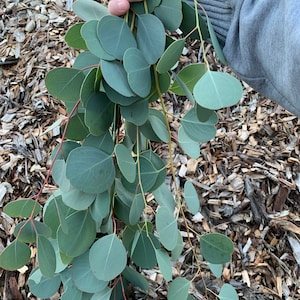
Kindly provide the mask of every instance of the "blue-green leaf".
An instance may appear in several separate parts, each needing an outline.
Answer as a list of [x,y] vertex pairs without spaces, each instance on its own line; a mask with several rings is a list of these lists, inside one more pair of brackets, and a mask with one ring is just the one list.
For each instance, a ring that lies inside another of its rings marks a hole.
[[174,31],[179,28],[183,18],[182,11],[182,1],[180,0],[162,0],[159,6],[154,9],[154,12],[157,17],[162,21],[166,29],[170,31]]
[[89,130],[92,135],[98,136],[108,131],[109,128],[113,120],[114,112],[114,104],[110,101],[105,93],[101,92],[94,92],[88,100],[86,105],[85,118],[85,123]]
[[161,249],[155,249],[156,256],[159,268],[164,277],[166,281],[170,281],[172,278],[172,266],[170,258],[166,251],[165,251]]
[[107,53],[111,55],[116,59],[123,60],[123,56],[126,50],[132,47],[136,48],[137,45],[134,36],[125,20],[125,19],[115,16],[110,15],[104,17],[99,21],[97,29],[98,37],[102,46]]
[[180,145],[184,152],[192,158],[196,159],[199,158],[200,154],[200,147],[199,142],[197,142],[191,139],[185,132],[181,126],[178,131],[178,141]]
[[14,271],[22,267],[29,261],[31,253],[29,246],[22,242],[16,239],[8,246],[3,251],[0,256],[0,267],[6,270]]
[[116,61],[110,62],[106,61],[102,61],[101,65],[102,67],[102,73],[105,80],[109,86],[117,92],[126,97],[131,97],[135,96],[129,85],[127,77],[127,74],[121,62]]
[[160,20],[156,16],[149,14],[138,15],[137,35],[136,37],[139,50],[140,49],[148,63],[148,64],[152,64],[156,63],[159,58],[160,58],[164,51],[165,45],[166,40],[164,27]]
[[62,199],[65,204],[69,207],[73,208],[75,210],[84,210],[86,209],[92,204],[96,197],[96,194],[85,193],[77,189],[73,188],[72,187],[69,191],[62,194]]
[[162,74],[169,71],[177,62],[179,59],[182,53],[185,43],[185,39],[179,39],[175,41],[170,45],[168,47],[163,54],[159,60],[157,64],[156,69],[158,73]]
[[130,282],[135,286],[138,287],[144,291],[146,291],[149,289],[149,285],[147,280],[146,280],[144,276],[143,276],[138,272],[130,267],[126,266],[126,267],[122,273],[123,276]]
[[33,217],[37,215],[41,210],[41,206],[36,200],[30,199],[17,199],[19,200],[12,201],[5,205],[4,209],[3,210],[5,213],[11,217],[29,218],[32,214]]
[[108,281],[102,281],[96,278],[90,266],[89,261],[89,251],[86,252],[80,256],[75,258],[72,262],[71,274],[70,274],[75,286],[81,291],[89,293],[96,293],[102,291],[108,285]]
[[200,207],[200,203],[197,192],[194,186],[190,181],[186,181],[184,185],[184,198],[188,207],[188,208],[192,214],[196,214],[199,211]]
[[195,109],[191,109],[184,117],[181,121],[182,127],[187,136],[193,140],[197,142],[206,142],[210,140],[215,137],[216,132],[215,123],[215,116],[213,115],[205,122],[200,122],[197,116]]
[[[178,95],[187,95],[187,91],[186,90],[187,88],[190,93],[192,93],[194,87],[201,77],[205,74],[206,70],[206,65],[202,63],[196,63],[194,64],[190,64],[181,69],[177,75],[176,74],[175,80],[170,89],[172,92]],[[183,83],[186,89],[184,89],[182,86]]]
[[50,94],[55,97],[63,101],[67,107],[69,112],[73,108],[76,103],[80,98],[80,91],[81,85],[85,77],[83,72],[80,70],[72,68],[66,68],[62,67],[58,68],[52,70],[48,72],[45,80],[46,86]]
[[136,177],[136,164],[131,154],[131,151],[125,145],[121,144],[117,144],[115,147],[115,152],[117,160],[117,162],[121,172],[128,182],[132,183],[135,181]]
[[39,263],[39,267],[42,274],[47,278],[52,278],[55,272],[56,266],[56,257],[55,252],[52,245],[49,240],[45,237],[41,235],[38,235],[37,240],[37,258]]
[[90,266],[96,278],[105,281],[109,281],[113,279],[117,276],[124,270],[126,265],[127,259],[126,251],[122,243],[119,239],[115,234],[111,234],[101,238],[94,243],[90,250],[89,257]]
[[196,102],[201,106],[213,110],[217,110],[221,108],[228,107],[234,105],[241,99],[243,91],[240,81],[234,77],[226,73],[217,72],[208,70],[201,78],[195,86],[193,91]]
[[76,49],[87,50],[87,48],[86,44],[84,40],[81,36],[80,33],[81,27],[82,27],[84,23],[79,23],[75,24],[69,28],[65,36],[65,40],[68,45],[68,46],[72,47]]
[[43,276],[39,268],[35,268],[32,272],[29,277],[28,284],[30,291],[36,296],[45,299],[45,298],[49,298],[55,294],[58,290],[61,283],[60,275],[58,274],[53,277],[54,278],[48,279]]
[[184,278],[178,277],[172,281],[169,287],[167,298],[169,300],[186,300],[188,297],[188,293],[191,282]]
[[135,48],[130,48],[125,51],[123,61],[124,67],[127,73],[128,78],[128,82],[130,86],[134,93],[143,98],[147,97],[150,92],[151,88],[151,79],[150,66],[147,62],[143,54],[139,49]]
[[106,153],[96,148],[83,146],[73,150],[68,157],[67,162],[66,173],[67,177],[70,181],[73,186],[82,191],[88,193],[101,193],[109,189],[113,182],[115,177],[115,170],[112,157]]
[[230,261],[232,254],[234,250],[233,242],[226,236],[222,234],[216,233],[211,233],[203,235],[200,238],[200,243],[202,254],[206,261],[207,261],[214,264],[222,264]]
[[213,264],[208,262],[208,265],[210,269],[214,275],[215,276],[218,278],[220,278],[222,276],[223,268],[223,264]]
[[232,285],[228,284],[225,283],[222,287],[218,296],[220,300],[237,300],[239,299],[238,295],[236,291]]
[[112,55],[108,54],[103,48],[98,37],[98,35],[97,30],[99,21],[95,20],[92,20],[87,22],[82,26],[81,30],[81,34],[85,41],[88,48],[92,54],[99,58],[110,61],[115,59]]
[[58,229],[57,236],[59,247],[62,253],[70,257],[74,257],[78,256],[82,254],[90,247],[94,240],[96,236],[96,228],[95,223],[88,211],[78,211],[67,217],[66,221],[68,228],[68,234],[64,233],[61,227]]
[[109,14],[108,8],[99,3],[92,0],[77,0],[73,5],[73,9],[75,14],[79,17],[85,21],[94,20],[98,20],[102,18],[104,16]]
[[177,241],[177,222],[173,215],[168,208],[164,207],[159,207],[159,208],[156,214],[156,225],[159,236],[159,238],[161,242],[166,249],[171,251],[175,248]]
[[150,107],[149,111],[149,115],[148,119],[150,123],[152,128],[155,133],[161,140],[162,141],[167,143],[169,140],[169,134],[168,132],[165,118],[161,111],[160,111],[156,109],[151,109]]

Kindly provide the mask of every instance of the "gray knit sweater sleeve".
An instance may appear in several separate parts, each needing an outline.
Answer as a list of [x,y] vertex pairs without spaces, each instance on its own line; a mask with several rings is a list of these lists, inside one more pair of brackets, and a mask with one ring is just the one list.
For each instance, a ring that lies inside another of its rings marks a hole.
[[[197,0],[206,11],[221,42],[224,46],[223,51],[226,59],[229,65],[236,74],[256,90],[265,96],[275,101],[291,112],[300,117],[300,0],[295,0]],[[193,5],[193,0],[186,1]]]

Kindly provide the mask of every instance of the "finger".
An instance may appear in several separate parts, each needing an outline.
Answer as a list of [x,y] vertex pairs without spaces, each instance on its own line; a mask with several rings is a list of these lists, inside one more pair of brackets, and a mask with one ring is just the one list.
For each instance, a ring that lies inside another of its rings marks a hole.
[[129,10],[130,6],[129,1],[127,0],[110,0],[108,4],[108,8],[111,14],[117,16],[121,16],[123,15]]

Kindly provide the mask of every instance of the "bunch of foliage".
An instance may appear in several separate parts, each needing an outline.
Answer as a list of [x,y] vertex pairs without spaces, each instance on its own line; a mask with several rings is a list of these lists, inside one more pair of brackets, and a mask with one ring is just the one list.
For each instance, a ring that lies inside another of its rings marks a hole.
[[[130,12],[123,18],[109,15],[107,8],[93,0],[79,0],[74,3],[73,10],[84,21],[69,28],[65,38],[68,45],[81,50],[72,68],[58,68],[49,72],[46,78],[46,85],[51,95],[63,101],[69,116],[54,123],[49,130],[56,126],[63,126],[62,141],[52,153],[52,176],[59,188],[47,201],[43,208],[36,199],[21,199],[10,203],[4,208],[5,214],[23,219],[16,227],[14,233],[15,238],[0,255],[0,267],[9,270],[18,269],[29,261],[31,254],[29,245],[36,242],[38,266],[30,274],[28,283],[31,292],[42,299],[50,297],[63,285],[62,299],[125,299],[125,292],[130,283],[145,291],[149,288],[147,280],[142,276],[142,270],[158,267],[168,285],[168,298],[173,300],[192,299],[189,290],[192,281],[182,277],[172,278],[172,265],[182,253],[184,245],[177,223],[179,215],[185,219],[183,200],[190,213],[195,214],[201,210],[196,189],[190,181],[186,182],[181,196],[175,181],[175,199],[165,182],[168,168],[175,179],[172,157],[171,134],[163,95],[167,92],[187,97],[192,104],[189,112],[178,118],[181,124],[178,134],[178,142],[187,155],[196,159],[200,154],[200,143],[206,142],[215,137],[218,118],[214,110],[235,104],[240,98],[242,91],[239,81],[227,74],[211,71],[204,55],[204,63],[189,64],[178,72],[174,72],[188,37],[203,39],[210,37],[221,60],[224,60],[210,23],[206,26],[197,11],[180,0],[147,0],[132,4]],[[230,261],[234,246],[230,239],[224,235],[216,233],[201,235],[196,233],[200,244],[194,245],[188,240],[198,269],[195,278],[200,274],[200,263],[196,248],[200,246],[202,255],[216,276],[221,277],[223,264]],[[151,141],[168,143],[170,151],[169,161],[165,163],[151,148]],[[218,297],[222,299],[237,299],[237,294],[231,285],[224,284]],[[146,197],[151,192],[157,205],[152,208],[155,219],[151,221],[145,210],[147,203]],[[175,39],[170,33],[180,28],[182,38]]]

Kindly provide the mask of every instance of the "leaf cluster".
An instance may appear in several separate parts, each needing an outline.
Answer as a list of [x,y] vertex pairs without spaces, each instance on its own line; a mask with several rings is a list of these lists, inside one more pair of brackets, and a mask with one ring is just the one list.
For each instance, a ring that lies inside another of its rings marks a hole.
[[[236,79],[228,75],[211,71],[206,63],[191,64],[176,72],[176,67],[188,37],[203,39],[211,36],[214,43],[211,26],[204,23],[191,7],[179,0],[147,0],[132,4],[130,12],[123,18],[109,15],[105,7],[93,0],[78,0],[73,4],[74,12],[84,21],[69,28],[65,38],[68,45],[81,50],[72,68],[56,68],[47,74],[46,85],[51,95],[63,101],[69,114],[66,122],[59,120],[53,126],[63,126],[63,140],[52,152],[52,176],[59,188],[47,201],[43,208],[34,199],[22,199],[8,204],[4,210],[10,216],[26,219],[17,224],[14,234],[16,239],[0,254],[0,267],[13,271],[27,263],[31,255],[29,244],[36,243],[39,266],[29,276],[29,287],[32,293],[41,298],[50,298],[63,285],[62,299],[123,299],[123,292],[130,283],[146,291],[149,287],[148,283],[138,270],[158,267],[169,285],[168,299],[188,299],[191,281],[184,278],[172,278],[172,265],[181,254],[184,244],[178,226],[178,212],[184,200],[189,213],[196,214],[201,208],[196,189],[190,181],[186,181],[182,200],[178,193],[175,200],[165,183],[167,166],[172,166],[172,155],[168,164],[151,149],[151,141],[164,142],[171,146],[171,135],[167,113],[163,101],[163,95],[167,92],[187,97],[192,103],[192,109],[178,119],[181,124],[178,134],[178,141],[184,151],[191,157],[197,158],[200,154],[200,143],[207,142],[215,136],[218,119],[214,110],[237,103],[241,95],[241,87]],[[199,237],[202,256],[209,262],[215,276],[221,276],[222,265],[230,260],[234,247],[229,238],[220,234],[212,233]],[[152,208],[155,219],[150,223],[145,209],[148,205],[147,197],[152,192],[156,205]],[[224,285],[219,295],[220,299],[237,297],[229,285]],[[176,39],[169,33],[180,28],[182,36]],[[43,223],[34,217],[42,213]]]

